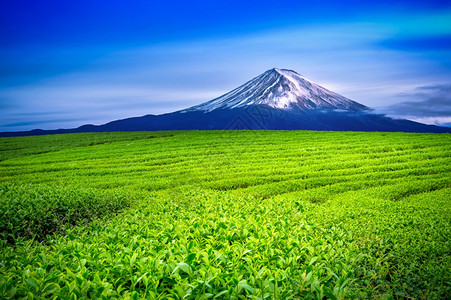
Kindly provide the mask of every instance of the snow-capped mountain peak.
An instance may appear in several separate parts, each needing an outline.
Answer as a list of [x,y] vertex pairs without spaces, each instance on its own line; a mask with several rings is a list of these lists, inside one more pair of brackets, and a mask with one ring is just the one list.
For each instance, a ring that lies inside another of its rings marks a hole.
[[274,68],[267,71],[226,94],[210,101],[189,108],[183,111],[211,111],[218,109],[245,107],[249,105],[266,105],[274,108],[285,109],[291,109],[296,108],[304,110],[319,109],[327,109],[332,110],[336,109],[345,110],[362,110],[367,109],[367,107],[318,85],[292,70]]

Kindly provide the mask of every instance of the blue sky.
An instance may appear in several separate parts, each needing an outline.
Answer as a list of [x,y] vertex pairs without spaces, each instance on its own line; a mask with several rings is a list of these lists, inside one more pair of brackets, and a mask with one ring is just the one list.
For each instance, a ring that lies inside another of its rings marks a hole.
[[14,0],[2,1],[0,12],[0,131],[67,128],[89,123],[98,124],[121,118],[170,112],[213,99],[267,70],[274,67],[291,69],[332,90],[375,109],[379,112],[432,124],[451,125],[451,1],[322,1],[318,3],[310,1],[103,1]]

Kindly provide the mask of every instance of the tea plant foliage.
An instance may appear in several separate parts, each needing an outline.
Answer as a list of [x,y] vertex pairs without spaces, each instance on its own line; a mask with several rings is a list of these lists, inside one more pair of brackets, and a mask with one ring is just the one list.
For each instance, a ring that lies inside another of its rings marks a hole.
[[377,299],[445,299],[451,297],[451,136],[447,134],[430,134],[279,131],[177,132],[99,133],[1,139],[0,184],[0,298],[53,299],[344,299],[356,298]]

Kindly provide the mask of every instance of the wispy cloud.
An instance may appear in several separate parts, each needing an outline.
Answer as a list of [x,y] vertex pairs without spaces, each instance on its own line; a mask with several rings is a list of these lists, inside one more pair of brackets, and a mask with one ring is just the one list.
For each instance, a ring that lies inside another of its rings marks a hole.
[[411,51],[444,51],[448,52],[451,51],[451,34],[447,34],[445,35],[437,35],[419,36],[411,37],[393,38],[383,41],[381,45],[395,49]]
[[450,84],[436,85],[419,87],[411,92],[399,94],[399,97],[405,100],[404,101],[391,105],[381,110],[382,111],[392,116],[411,119],[431,124],[446,124],[451,122],[451,82]]
[[0,107],[1,118],[0,130],[10,131],[15,130],[27,130],[36,128],[51,129],[77,127],[87,123],[94,124],[102,124],[117,119],[153,114],[159,114],[184,108],[217,96],[216,91],[186,89],[180,90],[175,90],[153,87],[149,88],[124,86],[96,86],[77,85],[75,86],[38,86],[21,89],[12,89],[0,91],[0,99],[4,99],[4,103],[11,103],[11,105]]

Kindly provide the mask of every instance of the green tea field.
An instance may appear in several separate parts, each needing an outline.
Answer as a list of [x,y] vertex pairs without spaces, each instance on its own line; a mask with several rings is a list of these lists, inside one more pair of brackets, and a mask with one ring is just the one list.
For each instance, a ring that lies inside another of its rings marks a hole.
[[352,299],[451,299],[451,134],[279,131],[176,131],[163,132],[92,133],[6,138],[0,138],[0,299]]

